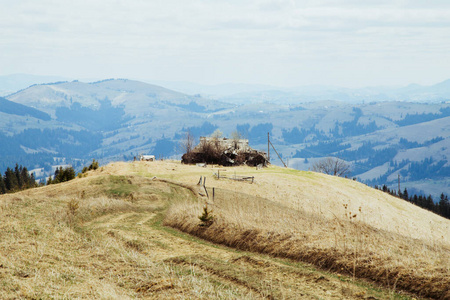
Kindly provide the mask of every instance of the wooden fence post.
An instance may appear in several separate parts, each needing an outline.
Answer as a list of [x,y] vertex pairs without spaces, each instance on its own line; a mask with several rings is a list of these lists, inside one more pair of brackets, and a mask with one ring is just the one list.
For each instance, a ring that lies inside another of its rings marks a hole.
[[205,185],[206,183],[206,175],[203,179],[203,186],[206,193],[208,199],[209,199],[209,195],[207,189]]

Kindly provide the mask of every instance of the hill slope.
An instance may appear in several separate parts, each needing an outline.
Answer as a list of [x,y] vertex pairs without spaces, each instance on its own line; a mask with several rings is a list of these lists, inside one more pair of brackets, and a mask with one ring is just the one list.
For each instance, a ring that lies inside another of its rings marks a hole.
[[[353,181],[312,173],[274,167],[261,170],[250,168],[221,168],[221,175],[254,175],[254,184],[222,178],[218,181],[213,175],[217,169],[195,167],[169,162],[110,164],[73,181],[0,197],[1,216],[0,265],[1,297],[62,298],[210,298],[251,299],[268,298],[339,299],[408,298],[394,292],[399,288],[424,296],[438,298],[445,295],[449,272],[449,221]],[[346,277],[333,275],[302,264],[302,259],[332,270],[341,265],[340,273],[372,279],[390,288],[382,290]],[[201,227],[199,218],[205,200],[212,209],[216,220],[210,227]],[[214,245],[163,226],[163,223],[241,250]],[[205,177],[209,195],[213,186],[215,198],[206,199],[204,190],[196,184],[201,176]],[[367,272],[367,266],[380,272],[378,279]],[[291,257],[292,261],[275,257]]]
[[0,112],[21,116],[28,116],[36,118],[42,120],[46,121],[50,120],[50,116],[47,114],[36,109],[10,101],[4,98],[0,97]]
[[[8,96],[8,100],[24,105],[34,107],[49,114],[53,121],[57,121],[59,126],[70,126],[87,130],[92,134],[102,134],[101,145],[93,155],[107,158],[126,155],[133,156],[153,149],[155,155],[170,156],[176,154],[177,136],[183,128],[204,123],[204,116],[219,109],[230,107],[231,105],[198,97],[191,96],[146,83],[124,79],[111,79],[89,83],[85,83],[77,81],[35,85]],[[61,156],[68,157],[64,152]],[[81,156],[75,159],[83,159]]]

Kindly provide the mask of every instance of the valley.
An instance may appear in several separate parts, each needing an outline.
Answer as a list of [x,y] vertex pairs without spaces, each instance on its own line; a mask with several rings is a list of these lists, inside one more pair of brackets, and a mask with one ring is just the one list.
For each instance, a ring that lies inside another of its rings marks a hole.
[[[386,186],[397,191],[399,174],[402,192],[406,187],[411,194],[431,195],[436,200],[441,193],[449,194],[450,165],[448,154],[450,139],[450,105],[444,101],[413,102],[397,101],[378,101],[366,102],[363,95],[357,103],[324,99],[308,100],[298,97],[296,101],[271,97],[259,97],[257,93],[248,97],[255,100],[235,102],[230,94],[219,97],[205,98],[198,94],[192,96],[147,83],[124,79],[111,79],[88,83],[76,81],[34,85],[7,96],[2,102],[9,104],[0,111],[0,150],[3,154],[0,161],[0,171],[16,163],[25,165],[31,170],[42,170],[46,177],[58,161],[72,165],[78,170],[94,158],[105,162],[119,160],[131,160],[140,154],[152,154],[159,158],[179,159],[183,153],[179,147],[186,131],[191,132],[197,141],[202,136],[208,136],[218,128],[226,137],[237,131],[243,137],[249,139],[250,147],[267,152],[267,132],[271,135],[272,142],[282,157],[291,167],[308,171],[316,161],[324,157],[333,156],[344,160],[352,166],[351,176],[371,186]],[[282,165],[275,156],[272,164]],[[445,81],[440,87],[440,91],[444,91]]]

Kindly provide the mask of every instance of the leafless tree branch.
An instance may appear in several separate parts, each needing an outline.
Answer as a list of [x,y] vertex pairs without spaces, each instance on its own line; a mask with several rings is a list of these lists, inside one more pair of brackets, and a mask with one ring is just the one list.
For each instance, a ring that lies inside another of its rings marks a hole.
[[312,170],[314,171],[336,176],[346,176],[350,175],[351,168],[349,164],[343,160],[342,160],[338,158],[331,157],[327,157],[314,163],[312,166]]

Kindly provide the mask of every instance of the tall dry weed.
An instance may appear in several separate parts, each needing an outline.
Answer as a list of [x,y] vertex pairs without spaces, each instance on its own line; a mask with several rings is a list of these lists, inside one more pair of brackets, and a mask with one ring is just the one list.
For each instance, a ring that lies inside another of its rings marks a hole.
[[78,212],[79,206],[80,205],[78,200],[74,198],[72,198],[67,204],[67,210],[66,212],[67,216],[67,220],[68,224],[72,225],[74,222]]

